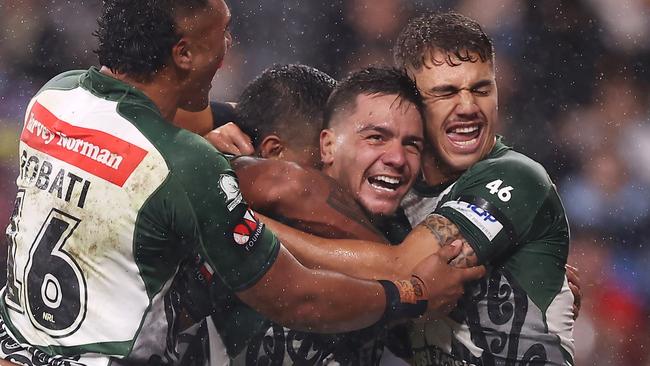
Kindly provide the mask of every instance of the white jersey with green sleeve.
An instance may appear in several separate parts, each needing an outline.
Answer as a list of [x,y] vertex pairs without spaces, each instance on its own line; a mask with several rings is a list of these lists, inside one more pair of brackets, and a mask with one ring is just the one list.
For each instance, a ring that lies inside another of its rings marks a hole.
[[47,354],[75,359],[84,364],[133,363],[173,363],[175,336],[179,331],[170,289],[182,261],[200,252],[225,284],[224,291],[240,291],[253,285],[270,267],[278,254],[279,242],[258,220],[242,198],[235,175],[226,159],[201,137],[175,127],[163,118],[154,104],[140,91],[92,68],[87,71],[73,71],[56,76],[29,103],[20,140],[20,169],[17,181],[18,193],[11,222],[7,230],[9,249],[7,284],[2,293],[0,311],[8,334],[21,344]]
[[[565,269],[569,245],[569,229],[563,207],[554,185],[541,165],[503,145],[499,139],[495,147],[485,159],[475,164],[437,196],[418,201],[413,199],[417,191],[411,195],[411,204],[404,209],[415,220],[423,218],[423,210],[444,216],[455,224],[478,256],[479,263],[488,265],[488,273],[484,278],[470,285],[458,306],[446,319],[417,325],[412,332],[413,363],[417,365],[497,365],[518,364],[573,365],[574,348],[572,335],[573,321],[572,305],[573,297],[566,280]],[[436,207],[425,207],[427,201]]]

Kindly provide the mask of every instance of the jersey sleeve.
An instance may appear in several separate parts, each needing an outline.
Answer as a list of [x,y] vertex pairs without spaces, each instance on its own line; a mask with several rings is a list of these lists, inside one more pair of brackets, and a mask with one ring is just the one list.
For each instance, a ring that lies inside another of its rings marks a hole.
[[198,250],[203,254],[212,268],[228,287],[235,291],[241,291],[255,284],[271,267],[277,256],[280,244],[274,234],[259,220],[243,198],[239,188],[238,178],[225,158],[210,146],[199,144],[193,153],[200,153],[200,159],[191,159],[182,171],[178,171],[174,176],[180,187],[180,193],[186,196],[187,208],[181,210],[174,220],[177,229],[198,246]]
[[498,255],[517,244],[530,228],[549,192],[552,188],[552,183],[542,166],[527,158],[502,158],[480,162],[470,169],[459,179],[447,198],[437,208],[434,212],[447,218],[458,227],[462,235],[473,248],[481,264],[488,263],[495,259]]

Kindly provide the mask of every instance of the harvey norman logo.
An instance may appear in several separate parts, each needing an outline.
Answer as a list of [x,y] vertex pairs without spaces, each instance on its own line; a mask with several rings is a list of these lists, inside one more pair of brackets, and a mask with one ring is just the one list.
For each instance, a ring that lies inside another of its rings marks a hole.
[[80,168],[115,184],[121,186],[144,158],[147,152],[143,149],[119,138],[101,131],[75,126],[59,119],[36,101],[30,111],[20,140],[31,147]]
[[80,138],[67,137],[66,135],[59,131],[52,132],[42,123],[36,118],[34,112],[31,112],[29,119],[25,128],[36,137],[42,139],[44,144],[47,145],[54,142],[55,144],[73,152],[78,153],[107,166],[117,171],[124,158],[122,156],[93,144]]

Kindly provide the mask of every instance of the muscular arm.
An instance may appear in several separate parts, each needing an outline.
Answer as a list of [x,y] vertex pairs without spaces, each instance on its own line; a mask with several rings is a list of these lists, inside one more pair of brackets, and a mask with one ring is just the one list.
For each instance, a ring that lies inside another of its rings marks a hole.
[[365,214],[351,196],[342,190],[335,181],[316,170],[303,168],[294,163],[278,160],[240,157],[233,160],[232,164],[238,176],[242,193],[251,206],[257,211],[301,230],[330,238],[351,238],[382,242],[386,242],[384,237],[370,223]]
[[[285,248],[281,248],[276,261],[266,274],[252,287],[236,294],[246,303],[269,318],[288,327],[308,331],[329,332],[341,332],[364,328],[378,321],[385,309],[385,293],[379,282],[354,279],[337,273],[319,270],[311,270],[301,265]],[[351,296],[360,300],[351,302]]]
[[[426,285],[430,314],[434,316],[446,315],[455,305],[457,300],[463,293],[463,286],[466,281],[476,280],[484,275],[485,271],[483,266],[466,269],[449,267],[448,262],[457,255],[459,249],[455,243],[432,255],[434,246],[416,245],[415,244],[434,237],[425,226],[418,226],[409,237],[413,240],[405,244],[413,247],[405,256],[400,250],[401,246],[393,247],[378,243],[358,240],[339,240],[319,238],[282,225],[267,218],[262,219],[275,230],[283,232],[279,235],[283,242],[303,255],[299,260],[308,267],[328,269],[354,277],[361,278],[397,280],[407,278],[413,273],[418,273],[424,269],[428,272],[426,279]],[[360,284],[346,283],[339,278],[330,285],[323,286],[316,292],[325,296],[330,305],[326,309],[337,309],[340,305],[346,310],[337,316],[355,313],[357,305],[365,308],[366,304],[348,304],[349,299],[334,300],[327,297],[345,294],[366,301],[361,295],[367,296],[371,290],[354,287]],[[351,323],[341,322],[340,326],[347,327],[352,325],[356,326],[365,321],[372,321],[377,314],[368,313],[367,317],[356,319]],[[304,304],[303,310],[309,312],[317,310],[317,301]],[[268,294],[273,297],[274,291],[285,291],[286,287],[296,290],[293,283],[283,283],[281,288],[273,290]],[[266,314],[272,318],[286,316],[296,311],[287,311],[286,313]],[[315,313],[319,319],[328,319],[328,314]],[[327,272],[313,270],[320,276],[327,276]],[[374,309],[378,304],[368,303],[369,309]],[[299,328],[301,324],[290,324]],[[282,321],[293,321],[296,319],[287,319]],[[305,295],[311,298],[314,293]],[[263,291],[270,289],[262,286]],[[265,309],[256,308],[264,313]],[[251,292],[244,296],[253,296]],[[305,276],[308,271],[299,276]],[[320,287],[324,282],[319,282]],[[246,297],[241,298],[246,301]]]
[[441,246],[451,244],[455,239],[460,239],[462,243],[461,254],[452,260],[451,264],[457,267],[469,267],[477,265],[476,256],[471,247],[460,234],[456,226],[447,219],[441,216],[432,214],[413,230],[401,244],[396,246],[388,246],[380,243],[358,240],[335,240],[322,238],[299,231],[264,216],[260,217],[286,244],[288,249],[303,263],[310,267],[327,269],[347,274],[359,278],[398,278],[408,274],[421,259],[438,251]]

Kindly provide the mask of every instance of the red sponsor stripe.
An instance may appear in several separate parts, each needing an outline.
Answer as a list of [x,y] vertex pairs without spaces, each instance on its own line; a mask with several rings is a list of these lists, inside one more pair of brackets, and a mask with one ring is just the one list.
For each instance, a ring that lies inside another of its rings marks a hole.
[[33,148],[58,159],[66,162],[94,175],[121,187],[145,157],[148,151],[110,134],[97,130],[78,127],[61,120],[36,101],[30,111],[21,135],[21,141]]

